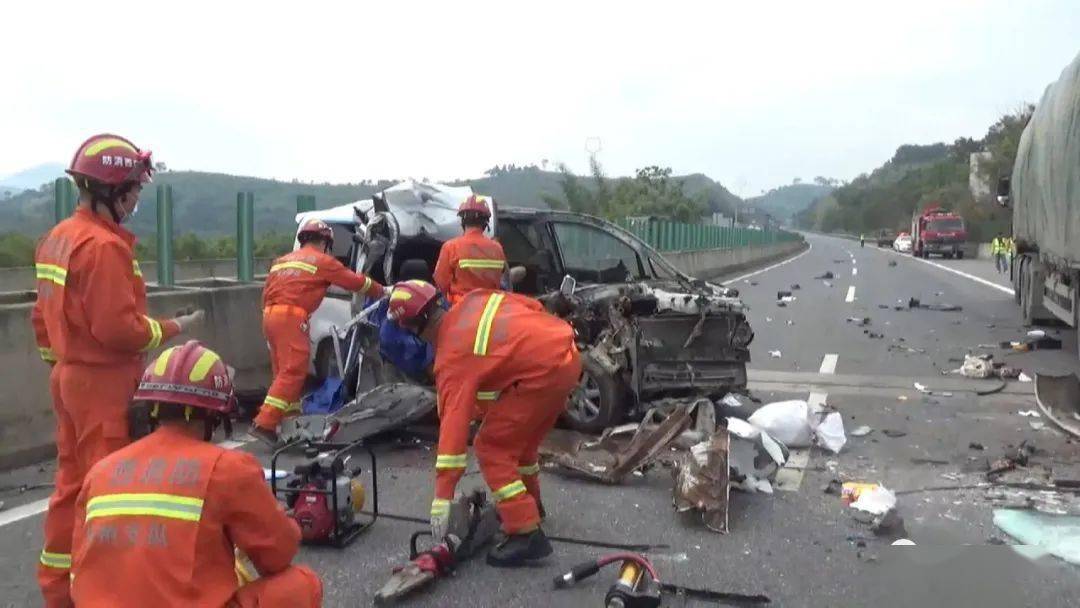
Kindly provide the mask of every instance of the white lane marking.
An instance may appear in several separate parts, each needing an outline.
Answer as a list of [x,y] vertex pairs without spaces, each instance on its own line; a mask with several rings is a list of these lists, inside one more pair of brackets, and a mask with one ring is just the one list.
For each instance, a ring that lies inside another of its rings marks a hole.
[[838,361],[838,354],[826,354],[823,359],[819,369],[819,373],[824,374],[835,374]]
[[725,283],[729,285],[739,281],[768,271],[790,263],[800,258],[810,252],[813,247],[812,243],[808,243],[808,248],[800,254],[782,262],[734,278],[728,279]]
[[1011,296],[1013,295],[1013,289],[982,278],[930,260],[916,257],[891,250],[885,250],[887,253],[906,258],[932,266],[952,273],[984,285],[1005,293]]
[[850,285],[845,298],[845,302],[850,303],[855,300],[855,285]]
[[[1,512],[0,513],[0,528],[43,513],[48,510],[48,498],[44,498]],[[226,440],[217,444],[227,449],[235,449],[248,443],[251,441]]]
[[[777,472],[775,488],[779,491],[798,491],[804,476],[805,469],[809,466],[810,448],[791,448],[789,452],[789,457],[783,468]],[[827,399],[827,393],[811,392],[807,401],[811,408],[824,405]]]
[[852,269],[852,276],[856,276],[857,274],[857,269],[858,268],[854,267]]

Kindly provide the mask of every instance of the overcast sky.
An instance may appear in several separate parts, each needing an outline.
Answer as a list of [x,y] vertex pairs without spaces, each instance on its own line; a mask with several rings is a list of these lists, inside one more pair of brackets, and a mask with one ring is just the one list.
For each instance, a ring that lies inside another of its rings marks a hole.
[[466,2],[288,2],[239,2],[78,1],[5,3],[0,49],[0,131],[8,143],[0,148],[0,176],[49,160],[64,162],[87,135],[104,130],[126,135],[171,167],[279,178],[338,182],[374,178],[477,176],[494,164],[558,162],[584,171],[591,137],[608,172],[622,175],[649,164],[670,165],[677,173],[704,172],[744,196],[815,174],[848,179],[887,160],[898,145],[981,136],[997,116],[1037,97],[1080,51],[1080,4],[1077,0],[850,2]]

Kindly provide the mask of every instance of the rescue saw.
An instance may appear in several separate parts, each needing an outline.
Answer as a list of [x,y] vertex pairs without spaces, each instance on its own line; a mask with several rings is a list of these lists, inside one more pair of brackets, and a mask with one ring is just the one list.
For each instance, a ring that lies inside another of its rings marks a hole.
[[489,502],[485,493],[480,489],[469,495],[461,496],[452,503],[450,514],[450,531],[445,540],[423,551],[418,550],[418,540],[424,536],[430,536],[430,532],[418,531],[410,537],[410,562],[394,568],[392,576],[375,595],[375,606],[391,605],[404,597],[429,585],[441,578],[451,575],[458,564],[476,554],[493,539],[499,528],[499,520],[494,504]]

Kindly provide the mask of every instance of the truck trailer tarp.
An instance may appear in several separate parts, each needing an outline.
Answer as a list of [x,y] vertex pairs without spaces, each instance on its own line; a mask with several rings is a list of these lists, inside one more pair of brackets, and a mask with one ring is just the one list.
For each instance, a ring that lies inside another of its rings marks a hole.
[[1064,69],[1059,80],[1047,88],[1020,140],[1011,180],[1011,196],[1013,203],[1013,231],[1018,241],[1037,245],[1042,254],[1075,266],[1080,265],[1080,55]]

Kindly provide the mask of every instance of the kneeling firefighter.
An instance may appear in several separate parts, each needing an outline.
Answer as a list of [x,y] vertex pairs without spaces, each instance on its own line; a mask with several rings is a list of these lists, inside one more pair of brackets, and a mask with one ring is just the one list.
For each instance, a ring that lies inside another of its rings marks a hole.
[[[278,505],[255,458],[246,452],[228,450],[210,442],[215,430],[235,408],[232,381],[220,357],[194,340],[166,350],[146,370],[134,398],[151,406],[153,432],[98,462],[89,472],[77,500],[72,575],[72,599],[79,608],[130,606],[320,607],[323,585],[310,569],[290,564],[299,547],[300,530]],[[234,553],[239,548],[262,576],[250,584],[239,586]]]
[[440,422],[434,499],[431,508],[431,528],[436,541],[444,539],[449,523],[449,509],[457,483],[466,469],[469,425],[478,409],[482,423],[473,443],[482,475],[494,495],[506,539],[490,551],[487,560],[491,566],[523,566],[552,554],[552,547],[540,527],[543,510],[540,500],[538,447],[558,419],[581,375],[581,363],[570,324],[547,313],[537,301],[524,296],[490,289],[476,289],[466,294],[450,309],[434,286],[420,280],[397,283],[390,296],[388,316],[434,346]]

